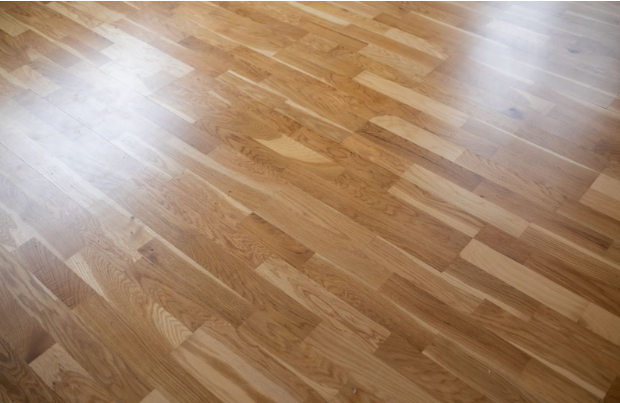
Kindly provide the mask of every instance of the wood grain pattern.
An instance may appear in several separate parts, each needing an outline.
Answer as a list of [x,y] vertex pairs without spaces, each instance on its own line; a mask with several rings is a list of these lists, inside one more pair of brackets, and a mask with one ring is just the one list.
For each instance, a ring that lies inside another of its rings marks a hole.
[[138,403],[273,402],[620,403],[620,4],[607,2],[52,2],[0,3],[0,402]]

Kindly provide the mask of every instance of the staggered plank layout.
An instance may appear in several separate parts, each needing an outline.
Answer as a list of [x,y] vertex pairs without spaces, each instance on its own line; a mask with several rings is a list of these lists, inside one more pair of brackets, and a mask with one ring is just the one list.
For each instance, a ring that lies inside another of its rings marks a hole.
[[172,3],[34,2],[0,4],[0,399],[3,403],[366,402],[517,402],[580,403],[620,401],[620,3],[262,3],[258,2]]

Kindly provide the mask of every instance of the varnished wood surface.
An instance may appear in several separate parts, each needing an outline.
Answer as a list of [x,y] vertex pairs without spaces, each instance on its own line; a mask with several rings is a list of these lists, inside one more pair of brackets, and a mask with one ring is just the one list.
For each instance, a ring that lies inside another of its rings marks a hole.
[[616,3],[417,3],[266,3],[254,2],[176,3],[0,3],[0,402],[141,403],[224,402],[576,402],[620,402],[620,5]]

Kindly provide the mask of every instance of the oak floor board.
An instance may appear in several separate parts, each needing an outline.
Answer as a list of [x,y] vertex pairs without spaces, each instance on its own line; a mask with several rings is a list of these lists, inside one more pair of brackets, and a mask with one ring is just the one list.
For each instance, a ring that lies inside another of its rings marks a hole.
[[93,291],[91,287],[72,271],[65,263],[60,260],[42,244],[34,238],[19,247],[16,252],[18,257],[23,265],[27,266],[29,271],[60,300],[69,308],[72,309],[79,305],[83,299],[87,298]]
[[527,221],[520,217],[465,189],[436,174],[417,165],[413,165],[402,177],[427,191],[454,203],[459,208],[495,226],[516,237],[520,236],[527,227]]
[[531,357],[488,330],[477,327],[468,316],[452,308],[401,276],[394,274],[382,287],[380,292],[418,320],[433,329],[438,335],[436,337],[444,337],[464,347],[490,367],[514,376],[520,373]]
[[[345,338],[332,337],[338,332],[321,323],[305,340],[310,345],[331,358],[336,365],[344,369],[348,375],[349,379],[356,381],[372,394],[386,401],[405,402],[411,399],[422,402],[437,402],[438,400],[420,386],[410,381],[396,370],[385,363],[377,357],[357,348]],[[390,384],[389,388],[382,388],[383,384]]]
[[59,344],[55,344],[36,360],[29,365],[41,379],[52,389],[67,402],[94,401],[98,401],[111,402],[115,400],[113,396],[99,385]]
[[43,381],[27,363],[18,357],[5,340],[0,338],[0,346],[3,358],[2,363],[2,371],[0,377],[0,381],[6,391],[6,397],[11,402],[46,401],[53,402],[62,402],[61,398],[47,385]]
[[[600,351],[596,350],[602,347],[595,344],[591,346],[584,344],[572,345],[573,341],[582,339],[582,335],[573,333],[575,329],[570,329],[567,324],[562,323],[555,314],[542,307],[527,325],[520,320],[503,311],[491,303],[480,305],[479,311],[473,316],[475,321],[480,321],[495,333],[504,337],[520,348],[530,353],[533,357],[538,358],[561,374],[600,398],[611,385],[617,371],[617,358],[613,352],[611,360],[606,355],[607,346]],[[589,336],[586,330],[582,328],[585,336]],[[545,349],[545,345],[554,347]],[[557,340],[565,340],[559,344]],[[610,346],[614,345],[605,340]]]
[[459,255],[464,259],[544,304],[551,307],[571,319],[576,321],[581,316],[587,305],[587,301],[577,295],[540,275],[533,273],[528,273],[529,269],[476,240],[472,241]]
[[[440,401],[445,402],[474,401],[479,402],[485,402],[490,400],[464,381],[413,347],[397,334],[392,334],[373,354],[401,373],[411,381],[419,385]],[[441,383],[444,387],[438,388],[434,385]]]
[[251,339],[243,336],[242,331],[231,327],[225,321],[219,320],[212,320],[204,324],[200,329],[223,344],[231,351],[235,354],[243,358],[286,391],[293,399],[302,401],[315,393],[313,389],[292,373],[281,361],[270,355],[268,351]]
[[606,310],[615,314],[619,313],[618,301],[620,296],[619,291],[613,284],[586,274],[581,270],[579,265],[572,264],[566,261],[543,252],[534,252],[523,264],[533,270],[572,291],[595,304],[601,309]]
[[[17,298],[20,305],[30,316],[34,317],[45,330],[56,340],[109,391],[120,398],[134,401],[146,395],[149,391],[144,380],[126,363],[125,359],[108,348],[100,335],[94,331],[76,314],[71,311],[62,303],[52,297],[40,283],[30,280],[32,275],[20,268],[20,264],[4,250],[0,249],[3,265],[2,281],[4,286],[8,288],[10,294]],[[27,295],[32,295],[26,302],[23,297]],[[99,354],[90,354],[95,351]]]
[[222,401],[229,401],[242,402],[252,400],[279,400],[298,401],[285,390],[275,383],[270,381],[261,371],[241,358],[203,330],[199,329],[179,348],[173,352],[172,357],[191,374],[198,379]]
[[511,402],[516,401],[532,403],[542,401],[534,396],[524,388],[517,384],[507,375],[494,369],[489,369],[487,365],[451,341],[443,337],[437,336],[432,345],[425,349],[423,353],[466,382],[481,393],[494,401],[501,402]]
[[469,190],[472,191],[480,184],[482,178],[477,174],[463,168],[455,163],[409,141],[370,122],[361,130],[357,132],[359,135],[372,142],[377,143],[382,147],[418,165],[431,170]]
[[[177,258],[174,252],[159,240],[155,239],[141,247],[139,251],[146,259],[146,266],[155,266],[150,272],[146,270],[144,259],[129,270],[131,274],[140,279],[141,272],[163,284],[170,284],[169,287],[183,287],[185,291],[179,296],[183,297],[185,293],[188,294],[186,298],[205,308],[216,312],[234,325],[239,326],[253,311],[251,305],[241,299],[232,291],[207,274],[201,271],[189,263]],[[185,314],[184,310],[180,308],[179,312]],[[157,279],[161,276],[161,281]],[[212,296],[207,299],[207,295]]]
[[566,239],[579,242],[581,247],[599,254],[603,251],[608,249],[614,240],[572,220],[555,213],[549,208],[544,208],[519,194],[485,179],[474,191],[475,194],[505,209],[510,212],[520,216],[534,225],[547,230],[554,234]]
[[35,318],[30,317],[27,313],[11,295],[6,288],[2,285],[2,302],[6,309],[4,309],[1,318],[4,323],[11,323],[13,326],[5,326],[1,329],[0,336],[15,358],[28,364],[38,357],[54,344],[54,338],[37,322]]
[[473,294],[490,301],[501,307],[507,311],[525,320],[529,319],[539,307],[541,303],[533,298],[503,281],[472,264],[463,258],[459,257],[453,261],[449,267],[443,272],[447,277],[452,278],[461,283],[473,289],[469,291]]
[[618,402],[620,386],[620,6],[612,2],[219,2],[55,2],[0,2],[0,401],[92,403],[361,402],[537,403]]

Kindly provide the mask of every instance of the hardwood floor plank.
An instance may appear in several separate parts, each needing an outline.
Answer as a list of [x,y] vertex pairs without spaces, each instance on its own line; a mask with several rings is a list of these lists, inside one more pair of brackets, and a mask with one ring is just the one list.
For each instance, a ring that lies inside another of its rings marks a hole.
[[402,336],[413,346],[420,350],[429,342],[433,333],[416,322],[412,321],[394,305],[382,296],[378,292],[354,279],[318,255],[314,255],[306,264],[299,269],[307,276],[344,301],[387,329]]
[[517,237],[523,233],[527,227],[528,223],[520,217],[468,191],[440,176],[417,165],[413,165],[402,177],[427,191],[453,203],[459,208],[479,218],[492,224],[510,234]]
[[428,132],[397,117],[387,116],[382,116],[371,119],[371,122],[402,137],[447,159],[454,162],[465,150]]
[[174,351],[172,355],[190,374],[203,381],[204,385],[223,401],[238,402],[253,400],[279,400],[298,401],[275,383],[271,382],[259,369],[255,368],[207,333],[199,329],[179,348]]
[[[258,210],[259,215],[322,255],[354,273],[370,285],[381,284],[389,275],[386,269],[380,270],[378,266],[370,260],[363,250],[374,237],[374,234],[348,218],[339,214],[325,205],[296,189],[292,188],[285,188],[279,192],[267,203]],[[303,230],[296,223],[300,220],[304,220]],[[307,217],[313,217],[310,222],[303,219]],[[304,228],[313,228],[310,232]]]
[[447,203],[432,194],[405,180],[399,180],[390,190],[391,194],[411,205],[422,210],[452,227],[471,237],[475,237],[484,225],[480,220],[470,215],[451,206]]
[[[549,309],[542,307],[528,324],[512,316],[490,303],[485,303],[480,306],[478,310],[473,316],[474,320],[480,321],[497,334],[528,352],[534,357],[599,398],[602,398],[611,385],[613,381],[618,363],[615,353],[607,354],[607,348],[618,348],[601,338],[609,346],[601,347],[597,338],[588,335],[586,330],[577,326],[570,326],[573,322],[565,320]],[[592,342],[592,345],[577,343],[573,344],[574,337],[585,337]],[[578,334],[571,333],[578,330]],[[557,342],[563,340],[562,344]]]
[[[333,337],[337,332],[321,324],[307,337],[307,343],[329,357],[339,367],[343,368],[350,377],[360,383],[373,395],[381,399],[388,401],[404,402],[412,398],[421,402],[438,402],[438,400],[421,387],[411,382],[395,370],[376,357],[356,348],[353,343],[348,343],[346,339]],[[390,384],[389,388],[384,388],[378,385]]]
[[453,261],[451,265],[444,271],[445,275],[453,278],[475,289],[471,292],[485,298],[515,315],[525,320],[529,319],[541,304],[533,298],[487,272],[459,257]]
[[103,385],[112,393],[118,397],[132,401],[138,400],[148,394],[148,388],[144,382],[127,364],[122,357],[110,351],[97,333],[87,327],[83,320],[73,313],[63,304],[53,298],[45,288],[36,281],[31,280],[32,275],[26,272],[19,263],[4,250],[0,249],[3,267],[2,282],[8,290],[19,302],[21,307],[38,321],[63,347]]
[[574,383],[560,375],[537,360],[533,359],[528,364],[523,372],[519,377],[520,383],[527,389],[546,401],[553,402],[595,402],[600,400],[596,396],[584,390]]
[[375,355],[413,382],[417,384],[439,400],[444,402],[461,401],[469,401],[484,402],[489,400],[458,377],[441,366],[413,347],[398,335],[392,334],[380,347],[375,353]]
[[543,303],[555,309],[569,318],[576,321],[587,307],[587,301],[542,276],[538,276],[534,273],[529,273],[527,268],[510,259],[474,239],[461,253],[461,257],[510,285]]
[[0,374],[0,384],[4,387],[7,398],[15,402],[40,401],[61,402],[62,400],[37,374],[33,369],[28,366],[25,362],[17,357],[8,344],[4,339],[0,338],[0,347],[2,354],[2,371]]
[[18,248],[17,253],[21,263],[48,289],[69,308],[72,309],[79,305],[81,301],[89,296],[94,290],[71,270],[65,263],[61,261],[42,244],[35,239],[30,240]]
[[358,82],[393,98],[399,101],[418,109],[458,127],[462,126],[467,120],[466,115],[445,105],[437,102],[421,94],[375,75],[369,72],[363,72],[354,78]]
[[[362,347],[373,353],[380,343],[388,337],[389,333],[386,329],[376,324],[346,304],[300,273],[293,267],[282,261],[272,259],[264,263],[256,269],[258,273],[283,290],[289,295],[307,308],[316,313],[340,331],[352,333],[358,340]],[[315,303],[321,299],[321,306]]]
[[114,397],[97,383],[59,344],[55,344],[43,354],[29,365],[38,376],[65,401],[70,402],[91,401],[105,401],[110,402],[114,401]]
[[443,336],[456,343],[461,344],[489,366],[513,375],[520,373],[530,357],[526,354],[509,344],[501,338],[474,325],[467,315],[453,309],[399,275],[395,273],[381,289],[381,293],[422,322]]

